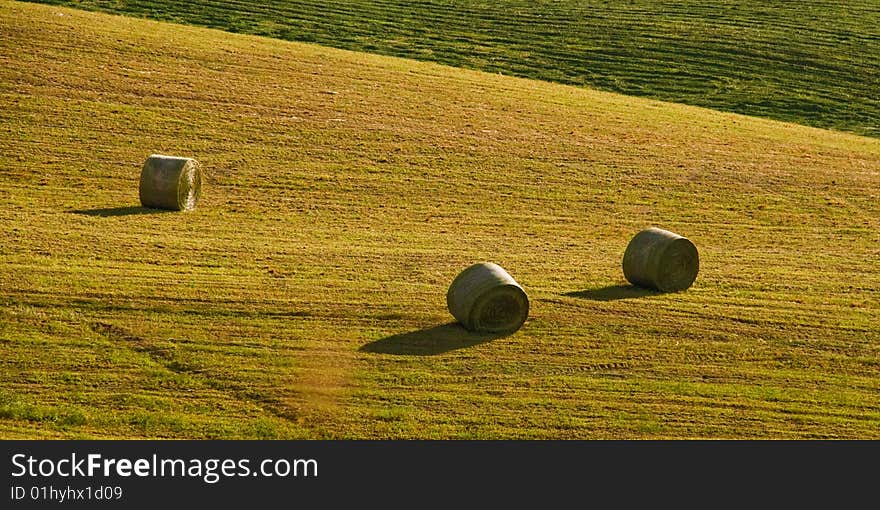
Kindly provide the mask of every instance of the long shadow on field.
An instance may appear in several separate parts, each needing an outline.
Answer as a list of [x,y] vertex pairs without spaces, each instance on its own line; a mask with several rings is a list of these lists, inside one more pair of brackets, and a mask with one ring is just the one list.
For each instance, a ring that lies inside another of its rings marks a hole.
[[657,291],[632,285],[614,285],[601,288],[564,293],[567,296],[598,301],[611,301],[625,299],[631,299],[657,295],[661,293]]
[[402,355],[416,355],[427,356],[440,354],[454,350],[466,348],[488,342],[509,335],[503,334],[481,334],[471,332],[465,329],[457,322],[454,322],[417,331],[390,336],[364,345],[358,350],[366,352]]
[[172,211],[160,209],[154,209],[142,207],[126,207],[104,208],[80,210],[72,210],[71,213],[90,216],[105,217],[111,217],[135,215],[148,214],[158,214],[172,212]]

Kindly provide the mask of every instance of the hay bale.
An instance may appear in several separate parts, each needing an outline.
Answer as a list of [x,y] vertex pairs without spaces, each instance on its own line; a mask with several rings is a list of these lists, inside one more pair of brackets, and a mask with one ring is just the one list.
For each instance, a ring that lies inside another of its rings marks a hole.
[[623,269],[626,280],[635,285],[651,288],[665,292],[675,292],[687,289],[695,281],[699,268],[699,259],[697,249],[691,241],[684,237],[669,231],[653,227],[644,230],[635,235],[626,248],[623,259]]
[[201,188],[201,172],[200,165],[195,159],[152,154],[145,162],[141,174],[139,192],[141,204],[145,207],[152,208],[185,211],[193,209],[200,196]]
[[508,334],[517,331],[523,324],[528,316],[529,302],[526,294],[516,281],[502,268],[495,263],[477,263],[463,270],[452,282],[447,293],[447,305],[451,314],[468,330],[483,333],[497,333]]

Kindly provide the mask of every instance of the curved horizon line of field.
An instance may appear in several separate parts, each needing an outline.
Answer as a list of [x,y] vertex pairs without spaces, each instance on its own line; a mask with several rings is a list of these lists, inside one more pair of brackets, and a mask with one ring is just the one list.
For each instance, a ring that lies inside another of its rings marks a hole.
[[42,3],[56,4],[325,45],[345,49],[438,62],[453,66],[557,82],[850,132],[876,137],[880,134],[880,9],[876,2],[835,0],[812,2],[807,6],[794,2],[767,3],[744,0],[670,2],[657,0],[617,1],[530,1],[472,2],[464,0],[380,1],[350,0],[275,0],[256,2],[238,0],[175,2],[164,0],[139,0],[120,2],[106,0],[36,0]]
[[[538,439],[789,438],[880,438],[880,199],[880,140],[683,105],[427,63],[73,9],[0,0],[0,342],[0,438]],[[454,322],[444,302],[448,286],[462,269],[483,259],[500,264],[529,294],[527,323],[513,335],[496,338],[470,335]],[[620,260],[633,234],[653,224],[687,236],[700,250],[700,274],[687,292],[660,295],[627,286]],[[194,211],[179,213],[139,208],[138,183],[143,162],[152,153],[195,157],[205,170],[201,199]]]

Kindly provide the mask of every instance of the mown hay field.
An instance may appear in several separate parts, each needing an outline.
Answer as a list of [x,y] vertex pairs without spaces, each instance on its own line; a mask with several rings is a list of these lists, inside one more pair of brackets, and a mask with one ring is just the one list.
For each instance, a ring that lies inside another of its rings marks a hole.
[[[663,438],[880,438],[880,140],[568,86],[264,38],[4,0],[0,7],[0,428],[3,438]],[[490,338],[466,334],[446,311],[446,287],[463,268],[485,259],[502,265],[530,296],[529,320],[514,335]],[[652,224],[686,236],[700,249],[700,272],[692,287],[682,293],[656,294],[626,286],[620,262],[632,235]],[[142,163],[152,153],[195,157],[205,172],[200,201],[192,212],[163,212],[139,208],[138,184]]]
[[471,0],[266,0],[197,0],[185,2],[162,0],[38,0],[44,2],[320,44],[340,48],[431,61],[461,67],[590,87],[628,94],[880,137],[880,4],[875,0],[812,0],[808,2],[766,2],[754,0],[503,0],[485,3]]

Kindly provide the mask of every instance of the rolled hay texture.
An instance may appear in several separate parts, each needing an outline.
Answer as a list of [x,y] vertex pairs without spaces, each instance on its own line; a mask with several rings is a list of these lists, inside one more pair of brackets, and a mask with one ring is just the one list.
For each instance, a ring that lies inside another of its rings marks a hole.
[[447,305],[450,312],[466,329],[474,332],[507,334],[515,332],[524,324],[529,312],[529,303],[527,295],[518,283],[499,265],[487,262],[472,265],[460,273],[452,282],[447,292]]
[[676,292],[689,288],[696,279],[699,268],[699,260],[697,248],[689,239],[669,231],[653,227],[638,232],[628,244],[623,257],[623,269],[626,279],[632,284],[665,292]]
[[142,206],[149,208],[165,209],[181,211],[187,211],[194,208],[200,196],[202,183],[200,164],[194,159],[153,154],[147,158],[143,166],[140,181],[139,193]]

